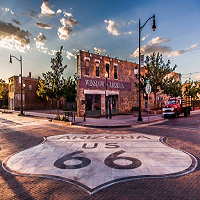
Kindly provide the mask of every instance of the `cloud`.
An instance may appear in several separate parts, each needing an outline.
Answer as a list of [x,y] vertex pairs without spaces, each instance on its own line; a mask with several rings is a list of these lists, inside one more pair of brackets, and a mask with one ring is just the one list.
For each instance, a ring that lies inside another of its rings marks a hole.
[[27,16],[26,13],[21,13],[22,16]]
[[77,55],[71,52],[67,51],[66,52],[66,56],[68,59],[72,59],[70,58],[72,57],[76,59]]
[[143,41],[148,38],[150,34],[148,34],[142,38],[142,42]]
[[[164,45],[160,45],[163,43],[171,41],[169,40],[171,39],[166,39],[159,37],[155,37],[157,38],[154,38],[148,42],[148,45],[146,45],[142,46],[140,50],[141,52],[141,54],[145,55],[149,55],[153,53],[154,52],[158,52],[162,54],[170,54],[171,52],[171,47]],[[138,57],[139,53],[139,48],[137,48],[132,55],[129,56],[131,57]]]
[[0,20],[0,46],[6,48],[14,50],[17,50],[21,52],[25,52],[25,50],[30,49],[30,44],[31,40],[30,38],[31,34],[27,31],[22,30],[18,27],[15,26],[10,23],[6,23]]
[[106,27],[106,28],[110,34],[117,36],[120,35],[120,34],[117,29],[118,24],[116,24],[114,20],[110,20],[110,18],[108,21],[106,20],[103,21],[109,25]]
[[102,49],[95,47],[94,46],[94,50],[95,54],[101,54],[106,52],[106,50],[104,49]]
[[21,24],[18,20],[13,18],[11,21],[18,25],[22,25]]
[[65,40],[69,38],[69,36],[72,32],[72,31],[69,27],[65,26],[61,27],[59,27],[57,33],[59,37],[61,40]]
[[134,32],[132,31],[128,31],[130,32],[126,32],[123,34],[129,34],[130,35]]
[[57,51],[58,50],[51,50],[51,51],[47,53],[50,55],[56,55]]
[[4,12],[9,12],[14,15],[14,12],[9,8],[2,8],[2,10],[6,11]]
[[41,8],[41,13],[42,15],[51,16],[56,16],[55,11],[52,10],[50,4],[49,5],[49,0],[43,0],[43,2],[40,8]]
[[198,80],[200,80],[200,74],[196,75],[195,74],[195,79]]
[[68,16],[68,17],[72,17],[74,16],[70,13],[68,13],[64,11],[63,13],[65,17]]
[[168,53],[168,57],[172,57],[175,56],[173,57],[179,56],[185,53],[190,51],[199,46],[198,44],[193,44],[195,45],[192,45],[188,48],[182,50],[178,50],[174,51],[169,54]]
[[71,17],[70,17],[67,19],[64,18],[60,19],[61,24],[64,26],[69,25],[72,29],[75,25],[79,25],[77,21],[78,20],[76,20]]
[[169,40],[171,39],[166,39],[159,37],[155,37],[157,38],[154,38],[148,42],[150,45],[153,44],[159,44],[167,42],[171,41]]
[[47,53],[48,51],[48,47],[47,49],[44,45],[44,43],[47,39],[42,33],[38,33],[40,34],[35,38],[34,39],[36,46],[36,48],[40,51],[44,53]]
[[35,16],[37,13],[33,10],[29,9],[30,15],[29,16],[33,18],[35,18]]
[[58,9],[56,13],[58,14],[62,13],[62,10],[60,9]]
[[52,27],[50,25],[37,22],[36,21],[36,26],[38,26],[40,28],[48,29],[52,29]]
[[[200,45],[196,44],[190,46],[190,47],[185,49],[173,51],[171,51],[171,47],[164,45],[162,45],[163,43],[170,42],[170,39],[160,38],[162,37],[157,37],[155,38],[154,38],[148,42],[148,45],[146,45],[142,46],[140,50],[142,55],[149,55],[155,52],[159,52],[159,53],[167,55],[168,57],[177,56],[181,55],[187,52],[191,51]],[[139,55],[139,48],[137,48],[132,55],[129,56],[131,57],[138,57]]]
[[128,26],[129,25],[132,23],[134,23],[135,25],[136,21],[134,20],[132,20],[128,22]]
[[64,18],[60,19],[60,23],[64,26],[63,27],[59,27],[57,33],[58,34],[60,39],[64,40],[68,39],[70,34],[73,32],[72,29],[71,29],[66,25],[68,25],[72,28],[74,27],[72,26],[79,25],[77,21],[71,17],[70,17],[67,19]]

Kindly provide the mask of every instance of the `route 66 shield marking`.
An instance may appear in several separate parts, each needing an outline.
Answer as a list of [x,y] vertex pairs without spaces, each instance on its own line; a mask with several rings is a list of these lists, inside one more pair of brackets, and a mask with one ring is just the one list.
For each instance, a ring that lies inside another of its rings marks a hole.
[[43,143],[31,148],[18,153],[5,160],[3,164],[4,168],[8,171],[20,175],[25,175],[55,178],[69,182],[88,191],[90,194],[115,183],[142,178],[170,177],[183,175],[191,172],[197,167],[197,161],[195,157],[186,152],[181,151],[164,144],[159,137],[155,136],[137,134],[123,135],[116,134],[114,135],[104,134],[98,135],[94,134],[89,135],[77,134],[69,134],[65,135],[53,136],[47,138]]

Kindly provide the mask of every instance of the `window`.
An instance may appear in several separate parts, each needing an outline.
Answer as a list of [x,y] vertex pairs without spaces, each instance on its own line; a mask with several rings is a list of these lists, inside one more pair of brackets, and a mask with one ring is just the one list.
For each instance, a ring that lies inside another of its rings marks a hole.
[[96,77],[99,77],[99,62],[96,62]]
[[29,85],[29,91],[33,90],[32,89],[32,85]]
[[101,108],[101,95],[98,95],[86,94],[85,99],[86,97],[86,111],[95,111],[99,110],[100,112]]
[[89,60],[86,60],[85,75],[89,76]]
[[117,65],[114,65],[114,79],[118,79],[117,74]]
[[108,74],[108,79],[109,77],[109,65],[110,64],[106,63],[106,71]]

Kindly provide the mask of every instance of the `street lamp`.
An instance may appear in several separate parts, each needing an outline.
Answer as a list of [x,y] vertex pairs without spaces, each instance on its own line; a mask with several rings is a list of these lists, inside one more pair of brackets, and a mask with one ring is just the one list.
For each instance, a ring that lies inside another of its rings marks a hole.
[[193,104],[193,112],[194,110],[194,91],[195,83],[193,82],[192,86],[193,84],[193,102],[192,100]]
[[107,98],[107,83],[108,73],[106,70],[105,77],[106,81],[106,85],[105,98],[105,102],[106,114],[106,118],[108,118],[108,114],[107,109],[108,109]]
[[23,115],[23,99],[22,92],[23,88],[22,79],[22,57],[20,54],[20,59],[17,58],[17,57],[10,55],[10,64],[12,64],[12,59],[13,57],[20,62],[21,72],[21,113],[19,114]]
[[134,73],[137,79],[138,70],[137,65],[134,70]]
[[153,18],[153,22],[152,29],[154,32],[156,28],[155,21],[155,15],[154,15],[148,19],[144,24],[143,26],[140,26],[140,18],[139,21],[139,110],[138,121],[142,121],[141,110],[141,94],[140,96],[141,91],[141,87],[140,72],[140,67],[141,69],[140,64],[140,38],[141,32],[144,27],[149,20]]

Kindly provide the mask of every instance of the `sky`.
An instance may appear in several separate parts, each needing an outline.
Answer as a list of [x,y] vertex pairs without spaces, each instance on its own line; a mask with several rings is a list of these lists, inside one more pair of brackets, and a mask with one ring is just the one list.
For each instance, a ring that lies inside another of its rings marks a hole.
[[55,57],[55,53],[63,45],[63,65],[67,64],[67,68],[64,73],[65,78],[72,75],[76,72],[76,58],[77,50],[83,50],[104,55],[111,55],[111,57],[119,57],[119,59],[138,63],[139,18],[142,26],[147,19],[155,14],[156,30],[152,32],[152,20],[149,20],[141,32],[141,53],[148,56],[154,52],[158,52],[162,53],[164,62],[171,61],[171,67],[177,64],[176,72],[181,73],[183,83],[190,78],[193,80],[200,80],[200,28],[199,24],[200,18],[200,0],[165,0],[161,1],[153,0],[89,0],[85,1],[79,0],[5,0],[7,1],[0,0],[0,79],[8,80],[9,77],[20,74],[20,63],[13,58],[13,65],[9,64],[9,58],[10,54],[19,58],[22,56],[23,69],[23,76],[27,76],[30,71],[33,77],[42,77],[42,73],[50,70],[50,62],[51,58]]

